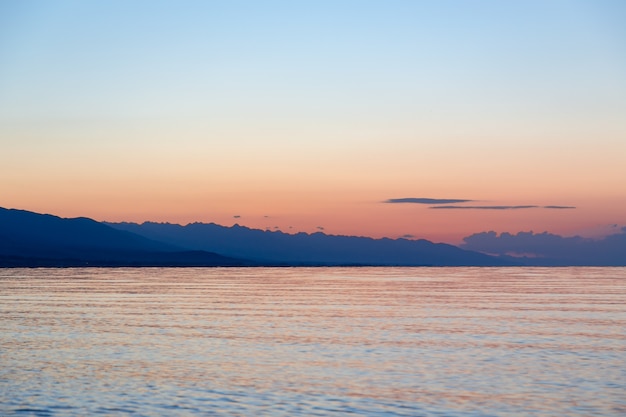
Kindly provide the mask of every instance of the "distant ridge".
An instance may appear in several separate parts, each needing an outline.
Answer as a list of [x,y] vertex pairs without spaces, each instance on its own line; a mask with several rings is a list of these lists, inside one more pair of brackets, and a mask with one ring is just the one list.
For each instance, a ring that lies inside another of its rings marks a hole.
[[228,227],[210,223],[192,223],[185,226],[175,224],[147,222],[142,224],[98,222],[88,218],[63,218],[53,215],[0,207],[0,267],[25,267],[138,266],[173,267],[252,266],[626,266],[626,228],[621,228],[615,234],[596,240],[576,236],[567,238],[546,233],[521,232],[515,235],[504,233],[498,236],[495,232],[484,232],[467,237],[462,247],[422,240],[415,240],[329,235],[321,232],[289,234],[279,231],[267,231],[236,225]]
[[510,265],[510,262],[479,253],[460,249],[451,245],[433,243],[425,240],[387,239],[375,239],[364,237],[327,235],[323,233],[307,233],[290,234],[252,229],[238,225],[227,227],[211,224],[196,223],[185,226],[153,223],[101,223],[88,218],[63,218],[48,214],[41,214],[23,210],[0,208],[0,267],[79,266],[327,266],[491,266]]
[[87,218],[78,218],[66,219],[47,214],[40,214],[22,210],[0,208],[0,267],[76,266],[241,266],[256,265],[256,263],[200,250],[191,250],[166,243],[158,242],[130,232],[119,230]]
[[424,240],[388,239],[376,239],[365,237],[328,235],[320,232],[311,234],[303,233],[289,234],[278,231],[265,231],[237,225],[230,227],[221,226],[213,223],[194,223],[183,226],[174,224],[146,222],[142,224],[128,223],[105,223],[112,227],[137,234],[154,240],[192,249],[218,252],[227,256],[249,259],[265,263],[281,262],[291,265],[326,265],[401,266],[492,266],[515,265],[512,261],[499,259],[481,253],[464,250],[448,244],[437,244]]

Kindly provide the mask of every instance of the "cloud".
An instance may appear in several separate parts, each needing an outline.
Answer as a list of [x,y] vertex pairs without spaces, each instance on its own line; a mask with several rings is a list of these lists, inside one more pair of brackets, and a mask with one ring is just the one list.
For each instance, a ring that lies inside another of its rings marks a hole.
[[449,205],[447,206],[434,206],[429,208],[434,209],[464,209],[487,210],[509,210],[522,209],[539,208],[539,206],[533,205],[506,206],[501,205],[489,206],[463,206]]
[[573,206],[547,205],[543,206],[533,205],[463,205],[456,205],[460,203],[474,202],[478,200],[462,199],[444,199],[422,198],[398,198],[385,200],[384,203],[394,203],[392,204],[405,203],[431,205],[429,208],[436,209],[459,209],[482,210],[506,210],[529,209],[537,208],[550,209],[577,209]]
[[415,235],[409,234],[404,234],[404,235],[400,237],[406,239],[410,239],[415,238]]
[[520,205],[512,206],[504,205],[482,206],[465,206],[447,205],[445,206],[433,206],[428,208],[435,209],[463,209],[486,210],[506,210],[529,209],[537,208],[550,209],[577,209],[573,206],[548,206],[526,205]]
[[543,208],[548,209],[576,209],[576,207],[572,206],[560,206],[551,205],[547,206],[543,206]]
[[541,233],[527,232],[521,232],[514,234],[504,232],[499,235],[493,231],[478,233],[464,238],[464,243],[460,245],[461,248],[495,255],[502,255],[518,257],[535,258],[534,264],[553,265],[626,265],[626,226],[620,231],[622,232],[609,235],[601,239],[584,238],[579,236],[566,237],[546,232]]
[[242,217],[239,215],[234,215],[233,217],[237,219]]
[[403,203],[424,204],[428,205],[437,204],[450,204],[470,202],[475,200],[461,199],[444,199],[422,198],[398,198],[396,199],[389,199],[383,202],[386,203]]

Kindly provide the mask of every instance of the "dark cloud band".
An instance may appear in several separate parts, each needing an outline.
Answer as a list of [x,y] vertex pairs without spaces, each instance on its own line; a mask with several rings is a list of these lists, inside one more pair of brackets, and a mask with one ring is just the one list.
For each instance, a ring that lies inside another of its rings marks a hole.
[[403,203],[415,204],[430,205],[432,209],[444,209],[483,210],[513,210],[538,208],[549,209],[574,209],[577,207],[571,206],[547,205],[546,206],[530,205],[484,205],[479,206],[475,205],[456,205],[460,203],[476,202],[478,200],[462,199],[445,199],[423,198],[397,198],[385,200],[384,203],[398,204]]
[[546,206],[528,205],[506,206],[501,205],[493,206],[465,206],[447,205],[445,206],[433,206],[429,208],[434,209],[462,209],[485,210],[506,210],[529,209],[539,208],[550,209],[574,209],[577,207],[571,206]]
[[552,205],[548,206],[544,206],[543,208],[550,209],[576,209],[576,207],[574,206],[557,206]]
[[462,206],[448,205],[446,206],[434,206],[429,208],[434,209],[462,209],[485,210],[509,210],[524,209],[539,208],[539,206],[531,205],[509,206]]
[[422,198],[398,198],[396,199],[389,199],[384,202],[387,203],[402,203],[423,204],[427,205],[440,204],[452,204],[470,202],[474,200],[462,199],[444,199]]

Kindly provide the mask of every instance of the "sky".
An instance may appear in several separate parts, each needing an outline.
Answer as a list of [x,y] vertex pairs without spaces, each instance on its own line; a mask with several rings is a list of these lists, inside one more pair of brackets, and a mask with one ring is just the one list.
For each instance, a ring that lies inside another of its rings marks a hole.
[[600,237],[626,225],[626,2],[620,0],[460,1],[355,1],[177,1],[139,0],[75,1],[3,0],[0,4],[0,206],[70,217],[83,216],[105,221],[212,222],[275,230],[399,238],[424,238],[438,242],[460,243],[465,236],[485,231],[512,232],[529,231]]

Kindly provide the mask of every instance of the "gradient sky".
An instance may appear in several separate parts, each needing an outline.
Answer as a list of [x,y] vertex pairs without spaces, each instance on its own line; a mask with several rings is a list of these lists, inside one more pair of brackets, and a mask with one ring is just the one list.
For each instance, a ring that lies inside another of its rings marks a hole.
[[[546,231],[566,235],[599,236],[626,224],[626,1],[483,1],[57,1],[3,0],[0,4],[0,205],[69,217],[84,216],[110,221],[212,222],[282,230],[395,237],[410,236],[458,244],[463,236],[482,231]],[[459,203],[387,202],[399,198],[471,200]]]

